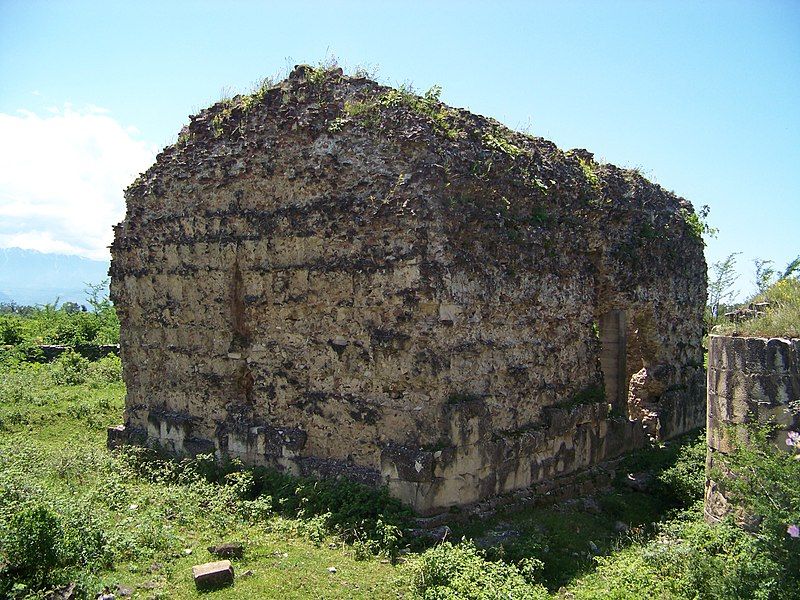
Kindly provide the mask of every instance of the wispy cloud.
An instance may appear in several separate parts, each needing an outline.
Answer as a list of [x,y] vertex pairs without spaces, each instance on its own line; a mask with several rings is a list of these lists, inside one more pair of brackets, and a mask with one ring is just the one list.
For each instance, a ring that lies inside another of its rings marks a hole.
[[109,258],[107,248],[113,237],[112,226],[124,217],[123,189],[152,163],[157,148],[137,138],[135,128],[124,126],[112,118],[106,110],[94,106],[81,109],[66,105],[42,116],[29,111],[19,111],[15,114],[0,113],[0,198],[0,247],[15,247],[73,254],[99,259]]

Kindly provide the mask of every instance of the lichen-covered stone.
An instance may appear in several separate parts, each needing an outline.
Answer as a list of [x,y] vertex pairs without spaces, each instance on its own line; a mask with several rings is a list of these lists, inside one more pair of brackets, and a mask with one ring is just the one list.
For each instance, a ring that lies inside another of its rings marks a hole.
[[706,275],[701,242],[688,222],[692,205],[632,172],[596,162],[587,151],[562,152],[550,142],[510,131],[495,121],[442,105],[433,94],[423,99],[362,79],[300,66],[281,84],[204,109],[126,192],[127,212],[112,245],[112,295],[120,317],[124,379],[127,385],[125,432],[177,454],[211,452],[300,474],[341,475],[382,485],[423,512],[478,500],[573,472],[646,443],[640,414],[632,410],[628,385],[633,374],[660,373],[645,402],[650,435],[667,438],[701,424],[704,418],[701,335]]

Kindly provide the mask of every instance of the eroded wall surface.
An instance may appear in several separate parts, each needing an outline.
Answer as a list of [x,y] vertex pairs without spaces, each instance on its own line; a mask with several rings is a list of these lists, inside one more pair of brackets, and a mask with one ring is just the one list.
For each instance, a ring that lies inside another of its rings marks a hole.
[[707,433],[708,447],[705,498],[705,517],[708,522],[718,522],[733,510],[725,494],[724,479],[716,482],[712,475],[717,471],[725,473],[724,455],[733,451],[736,443],[746,442],[750,425],[771,425],[775,427],[773,440],[777,448],[788,451],[787,432],[800,430],[800,339],[710,336],[709,346]]
[[[387,102],[391,90],[366,80],[299,67],[287,80],[252,97],[219,104],[193,117],[189,127],[126,192],[127,212],[112,245],[112,295],[121,320],[121,353],[128,392],[124,427],[111,431],[111,440],[156,444],[175,454],[213,453],[306,474],[349,477],[388,488],[422,512],[474,501],[578,470],[644,444],[648,436],[667,438],[701,424],[704,417],[701,335],[706,276],[701,243],[686,221],[692,206],[632,172],[597,163],[587,151],[562,152],[550,142],[506,130],[499,123],[436,103],[423,110],[405,100]],[[617,392],[605,399],[600,326],[613,313],[626,332],[615,352]]]

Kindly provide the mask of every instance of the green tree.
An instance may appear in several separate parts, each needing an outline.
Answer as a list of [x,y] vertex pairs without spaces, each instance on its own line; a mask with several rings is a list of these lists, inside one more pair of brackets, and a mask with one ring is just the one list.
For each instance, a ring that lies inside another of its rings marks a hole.
[[737,252],[729,255],[723,260],[713,263],[712,268],[713,276],[709,279],[708,288],[708,298],[707,325],[709,330],[715,325],[719,323],[719,313],[720,307],[726,306],[735,299],[738,291],[733,288],[738,276],[735,270]]

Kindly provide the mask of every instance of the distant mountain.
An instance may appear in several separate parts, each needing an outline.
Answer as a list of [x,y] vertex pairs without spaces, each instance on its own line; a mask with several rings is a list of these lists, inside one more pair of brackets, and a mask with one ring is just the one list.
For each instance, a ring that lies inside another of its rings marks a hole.
[[108,278],[109,261],[92,260],[72,255],[51,254],[17,248],[0,249],[0,302],[14,302],[20,305],[33,305],[51,303],[58,299],[61,304],[68,301],[86,305],[86,284],[98,284]]

